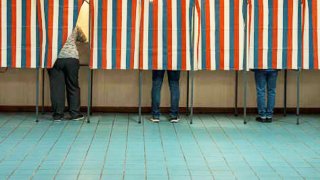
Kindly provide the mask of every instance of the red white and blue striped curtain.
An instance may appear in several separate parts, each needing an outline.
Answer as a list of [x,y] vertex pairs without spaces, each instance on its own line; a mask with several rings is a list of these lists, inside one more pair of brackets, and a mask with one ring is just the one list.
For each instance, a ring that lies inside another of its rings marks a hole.
[[296,69],[300,68],[302,52],[301,42],[302,36],[302,20],[301,15],[302,11],[301,4],[301,0],[250,0],[248,14],[249,14],[248,27],[248,61],[249,69]]
[[67,39],[71,34],[76,24],[78,17],[79,12],[84,0],[40,0],[41,8],[40,6],[41,11],[38,18],[41,26],[41,32],[43,35],[44,42],[40,44],[42,48],[41,59],[41,66],[44,68],[52,68],[57,58],[60,51],[65,43]]
[[320,68],[320,57],[319,59],[320,51],[319,45],[320,39],[320,2],[317,0],[303,0],[303,42],[302,40],[303,48],[303,52],[302,65],[303,69],[319,70]]
[[198,70],[241,70],[244,68],[245,36],[245,20],[246,12],[244,11],[247,5],[247,0],[201,0],[201,41],[200,45],[201,53],[199,56],[198,65]]
[[193,53],[191,46],[191,39],[193,15],[198,16],[199,14],[193,14],[193,9],[197,3],[198,4],[197,0],[142,0],[142,13],[140,31],[140,42],[139,49],[140,53],[139,67],[143,70],[197,70],[197,62],[191,58]]
[[113,69],[117,70],[134,69],[138,69],[139,53],[138,49],[139,47],[139,31],[141,11],[141,0],[91,0],[90,4],[91,18],[91,38],[90,49],[91,53],[90,68],[95,69]]
[[38,25],[37,22],[37,0],[1,0],[0,5],[0,67],[19,68],[34,68],[39,67],[40,54]]

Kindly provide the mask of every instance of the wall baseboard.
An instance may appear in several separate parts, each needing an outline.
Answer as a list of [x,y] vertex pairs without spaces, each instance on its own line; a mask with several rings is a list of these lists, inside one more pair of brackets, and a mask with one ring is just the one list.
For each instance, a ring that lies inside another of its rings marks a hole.
[[[137,113],[138,111],[138,107],[93,107],[91,112],[102,113]],[[199,107],[195,107],[194,109],[194,113],[200,114],[205,113],[220,113],[231,114],[235,113],[235,108],[231,108],[229,107],[225,108],[221,107],[221,108]],[[35,106],[0,106],[0,112],[35,112]],[[320,108],[300,108],[300,113],[303,114],[320,114]],[[247,113],[252,114],[257,113],[257,112],[256,108],[250,108],[247,108]],[[295,114],[296,112],[296,108],[287,108],[287,113],[290,114]],[[151,112],[151,108],[149,107],[142,107],[142,112],[145,113],[149,113]],[[284,108],[275,108],[275,114],[282,114],[284,110],[282,109]],[[170,108],[166,107],[160,109],[164,113],[168,113]],[[51,107],[47,106],[44,107],[44,112],[51,112]],[[186,108],[184,107],[180,107],[180,112],[182,113],[186,113]],[[87,111],[87,107],[81,107],[81,112],[85,112]],[[238,108],[238,113],[241,114],[243,113],[243,108]],[[42,107],[40,106],[38,111],[42,112]]]

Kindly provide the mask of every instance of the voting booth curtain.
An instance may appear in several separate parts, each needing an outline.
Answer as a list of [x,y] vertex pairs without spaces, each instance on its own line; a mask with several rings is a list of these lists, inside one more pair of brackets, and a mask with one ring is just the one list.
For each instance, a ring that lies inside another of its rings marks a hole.
[[[91,36],[90,41],[91,46],[90,69],[129,69],[152,70],[232,70],[255,69],[320,69],[319,53],[320,29],[319,21],[320,3],[316,0],[249,0],[247,5],[245,0],[231,0],[225,1],[217,0],[91,0],[90,5]],[[19,68],[51,68],[57,58],[59,52],[74,29],[83,0],[0,0],[0,67]]]
[[71,34],[76,24],[78,17],[79,12],[84,0],[40,0],[40,11],[38,18],[40,22],[41,26],[40,28],[43,36],[44,41],[41,45],[42,50],[41,59],[41,67],[46,68],[52,68],[57,58],[60,51],[65,43],[67,39]]
[[214,0],[216,1],[208,0],[201,0],[201,31],[200,46],[201,52],[198,58],[198,70],[243,70],[245,63],[244,64],[245,59],[244,55],[245,49],[245,21],[247,1],[245,0]]
[[90,52],[91,50],[90,65],[90,69],[114,69],[118,70],[133,69],[138,69],[138,58],[139,54],[138,50],[140,18],[141,14],[141,0],[91,0],[90,5],[90,9],[91,13],[90,17],[91,23],[91,35]]
[[0,67],[19,68],[34,68],[39,67],[40,63],[40,40],[38,24],[37,19],[37,0],[0,0],[0,5]]
[[302,11],[301,4],[301,0],[249,0],[248,18],[249,16],[248,25],[248,68],[251,69],[299,69],[301,66],[302,48],[301,44],[302,36],[302,20],[301,15]]
[[140,31],[140,40],[139,51],[140,53],[139,68],[143,70],[197,70],[197,62],[192,55],[193,54],[191,45],[193,42],[192,38],[193,20],[193,15],[197,16],[200,14],[192,14],[195,12],[196,0],[150,0],[142,1],[142,13]]
[[303,69],[318,70],[320,69],[320,57],[319,59],[320,51],[319,45],[320,39],[320,2],[316,0],[303,0],[303,41],[302,39],[303,50],[302,65]]

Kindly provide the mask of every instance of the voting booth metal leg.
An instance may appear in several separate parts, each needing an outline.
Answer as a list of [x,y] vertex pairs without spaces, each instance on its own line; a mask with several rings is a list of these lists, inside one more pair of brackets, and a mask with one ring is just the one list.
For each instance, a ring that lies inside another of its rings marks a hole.
[[142,72],[143,71],[139,70],[139,93],[138,97],[139,96],[138,102],[139,110],[138,108],[139,118],[138,123],[141,124],[142,120]]
[[91,72],[91,82],[90,87],[91,91],[90,96],[90,103],[91,101],[90,105],[91,103],[90,110],[90,115],[92,115],[93,111],[92,113],[92,108],[93,104],[92,106],[93,102],[93,70],[91,70],[90,74]]
[[297,108],[296,112],[297,120],[296,124],[299,125],[300,123],[300,76],[301,72],[302,71],[298,70],[297,75]]
[[244,112],[243,117],[244,115],[243,119],[244,117],[244,124],[247,124],[247,80],[248,82],[247,77],[247,72],[245,69],[243,74],[244,88]]
[[284,106],[283,113],[285,117],[287,114],[287,70],[285,70],[284,73]]
[[189,102],[190,94],[189,96],[190,82],[190,74],[188,70],[187,73],[187,84],[186,99],[186,115],[189,116]]
[[238,116],[238,78],[239,74],[238,76],[238,71],[236,71],[235,76],[235,100],[234,115],[237,116]]
[[193,112],[194,114],[193,110],[194,96],[194,71],[192,71],[190,72],[191,78],[191,91],[190,106],[190,124],[193,124]]
[[91,103],[92,105],[91,99],[92,91],[91,93],[92,89],[91,87],[92,85],[92,73],[93,69],[92,71],[89,67],[88,70],[88,100],[87,115],[87,123],[90,123],[91,107],[92,106]]
[[45,69],[42,69],[42,95],[41,93],[42,99],[42,111],[41,109],[43,115],[45,113],[44,106],[45,102],[44,104],[45,90]]
[[39,68],[37,68],[36,71],[36,122],[39,122]]

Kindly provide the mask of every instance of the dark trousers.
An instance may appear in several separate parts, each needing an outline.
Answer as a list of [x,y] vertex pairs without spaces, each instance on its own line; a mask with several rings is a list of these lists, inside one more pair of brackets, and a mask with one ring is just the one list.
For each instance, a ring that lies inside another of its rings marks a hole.
[[48,70],[50,81],[51,100],[53,113],[53,116],[63,116],[65,107],[65,94],[67,94],[67,100],[70,114],[73,118],[80,114],[80,91],[78,79],[78,75],[80,66],[78,59],[70,58],[65,59],[57,59],[53,68]]
[[[163,70],[155,70],[153,71],[152,80],[152,108],[152,114],[154,118],[159,118],[160,114],[160,109],[161,89],[165,73],[165,71]],[[178,117],[179,113],[179,102],[180,94],[179,85],[180,75],[180,71],[167,71],[171,95],[171,103],[170,116],[173,117]]]

